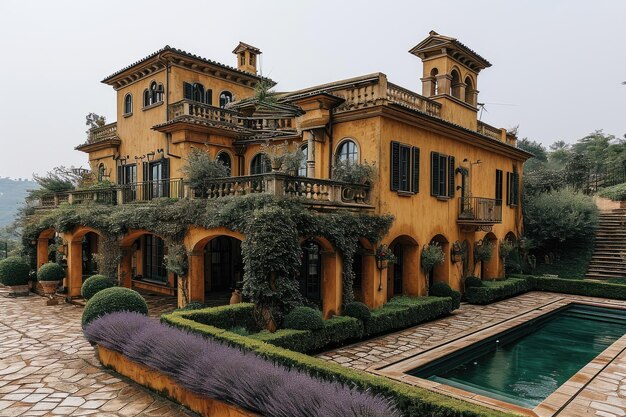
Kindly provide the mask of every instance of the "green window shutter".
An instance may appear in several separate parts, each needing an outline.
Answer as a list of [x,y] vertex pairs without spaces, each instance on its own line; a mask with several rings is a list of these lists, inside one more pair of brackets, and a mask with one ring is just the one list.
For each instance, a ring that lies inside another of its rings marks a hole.
[[516,171],[513,174],[513,193],[512,198],[513,204],[518,205],[519,201],[519,175]]
[[192,100],[193,98],[193,85],[189,83],[185,82],[183,83],[184,91],[184,98],[187,99]]
[[419,193],[419,189],[420,167],[420,149],[417,147],[412,147],[412,179],[411,191],[415,193]]
[[511,173],[507,172],[507,176],[506,183],[507,184],[506,191],[507,198],[506,199],[506,203],[507,205],[511,205]]
[[212,96],[212,89],[207,89],[206,92],[206,104],[211,105],[213,105]]
[[435,152],[431,152],[431,195],[435,196],[439,195],[439,154]]
[[448,172],[448,197],[449,197],[453,198],[455,193],[455,159],[453,156],[449,156],[448,163],[449,167]]
[[393,141],[391,143],[391,151],[390,172],[391,190],[395,191],[399,190],[400,176],[400,143]]

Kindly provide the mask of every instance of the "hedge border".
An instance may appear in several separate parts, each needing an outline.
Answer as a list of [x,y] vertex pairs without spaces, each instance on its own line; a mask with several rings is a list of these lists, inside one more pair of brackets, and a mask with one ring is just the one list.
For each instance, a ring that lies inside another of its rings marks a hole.
[[505,299],[530,291],[532,288],[532,284],[528,282],[528,280],[520,278],[509,278],[499,281],[483,281],[481,286],[474,286],[466,288],[465,297],[470,304],[486,305],[496,301]]

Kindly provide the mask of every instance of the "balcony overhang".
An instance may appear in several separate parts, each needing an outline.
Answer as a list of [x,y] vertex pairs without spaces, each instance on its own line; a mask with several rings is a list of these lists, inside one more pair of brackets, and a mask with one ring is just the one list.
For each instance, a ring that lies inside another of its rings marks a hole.
[[225,123],[214,122],[212,123],[205,121],[197,120],[191,117],[183,117],[161,124],[153,126],[152,129],[163,133],[171,133],[183,130],[235,138],[239,137],[245,131],[238,127]]
[[109,138],[91,143],[87,143],[76,146],[75,149],[76,150],[88,153],[94,152],[100,150],[116,148],[122,143],[118,136],[113,138]]

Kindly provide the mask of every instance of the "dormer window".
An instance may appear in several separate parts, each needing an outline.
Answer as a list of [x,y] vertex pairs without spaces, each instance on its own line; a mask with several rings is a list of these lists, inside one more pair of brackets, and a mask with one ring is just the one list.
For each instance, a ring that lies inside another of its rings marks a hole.
[[124,100],[124,110],[123,114],[124,116],[128,116],[132,115],[132,95],[129,93],[125,95]]

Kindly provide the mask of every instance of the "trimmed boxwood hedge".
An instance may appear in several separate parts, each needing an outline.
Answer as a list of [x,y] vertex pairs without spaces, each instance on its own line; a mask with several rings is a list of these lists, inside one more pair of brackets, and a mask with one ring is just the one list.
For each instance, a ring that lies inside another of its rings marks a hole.
[[58,264],[53,262],[49,262],[41,266],[37,273],[37,281],[42,282],[50,282],[59,281],[63,279],[66,275],[65,270],[62,266]]
[[529,283],[532,288],[536,290],[594,297],[598,297],[622,300],[626,300],[626,285],[575,279],[569,279],[545,277],[529,276],[523,276]]
[[483,281],[481,287],[471,286],[466,289],[465,296],[469,303],[482,305],[491,303],[495,301],[504,299],[532,290],[532,285],[524,279],[514,278],[507,278],[509,279],[498,281]]
[[[195,313],[191,312],[178,311],[161,317],[161,321],[186,330],[195,332],[254,353],[268,360],[296,369],[300,370],[329,381],[337,381],[350,386],[355,386],[363,390],[369,389],[374,393],[379,393],[395,400],[399,408],[406,417],[421,417],[426,416],[449,417],[511,417],[515,415],[494,410],[390,379],[349,368],[317,358],[269,344],[249,337],[236,334],[226,330],[200,323],[189,318]],[[442,300],[451,305],[452,301],[448,298]]]
[[300,306],[295,308],[285,315],[283,322],[283,327],[288,329],[303,330],[308,330],[313,331],[322,329],[324,326],[324,322],[321,311],[312,308],[310,307]]
[[88,300],[92,298],[95,294],[107,288],[110,288],[116,286],[115,281],[103,275],[93,275],[85,280],[81,288],[81,293],[82,297]]
[[461,297],[461,293],[452,289],[447,283],[441,282],[436,282],[430,287],[429,291],[429,295],[439,297],[450,297],[453,301],[454,309],[458,309],[460,307]]
[[356,301],[346,304],[342,313],[346,316],[353,317],[365,322],[371,317],[371,312],[368,306],[361,302]]
[[358,339],[363,336],[363,325],[361,321],[355,318],[343,316],[335,316],[330,319],[324,321],[322,329],[314,330],[299,330],[287,328],[277,330],[274,334],[267,331],[263,331],[250,335],[249,337],[291,350],[304,353],[319,350],[325,348],[330,345],[338,345],[347,340]]
[[371,316],[369,320],[364,323],[364,335],[372,335],[405,328],[449,314],[454,310],[455,302],[449,297],[413,297],[401,296],[394,298],[382,307],[371,311]]
[[0,283],[6,286],[19,286],[28,284],[30,268],[29,264],[21,258],[17,257],[8,257],[0,262]]
[[94,295],[88,302],[83,312],[82,321],[83,328],[89,323],[97,318],[113,312],[125,311],[132,312],[137,312],[146,315],[148,314],[148,307],[143,297],[136,291],[123,287],[111,287],[103,290]]
[[189,319],[207,325],[223,329],[231,329],[237,327],[244,327],[249,330],[256,330],[256,323],[253,316],[254,310],[254,304],[250,303],[239,303],[237,304],[221,306],[189,311],[179,310],[181,312],[186,312]]

